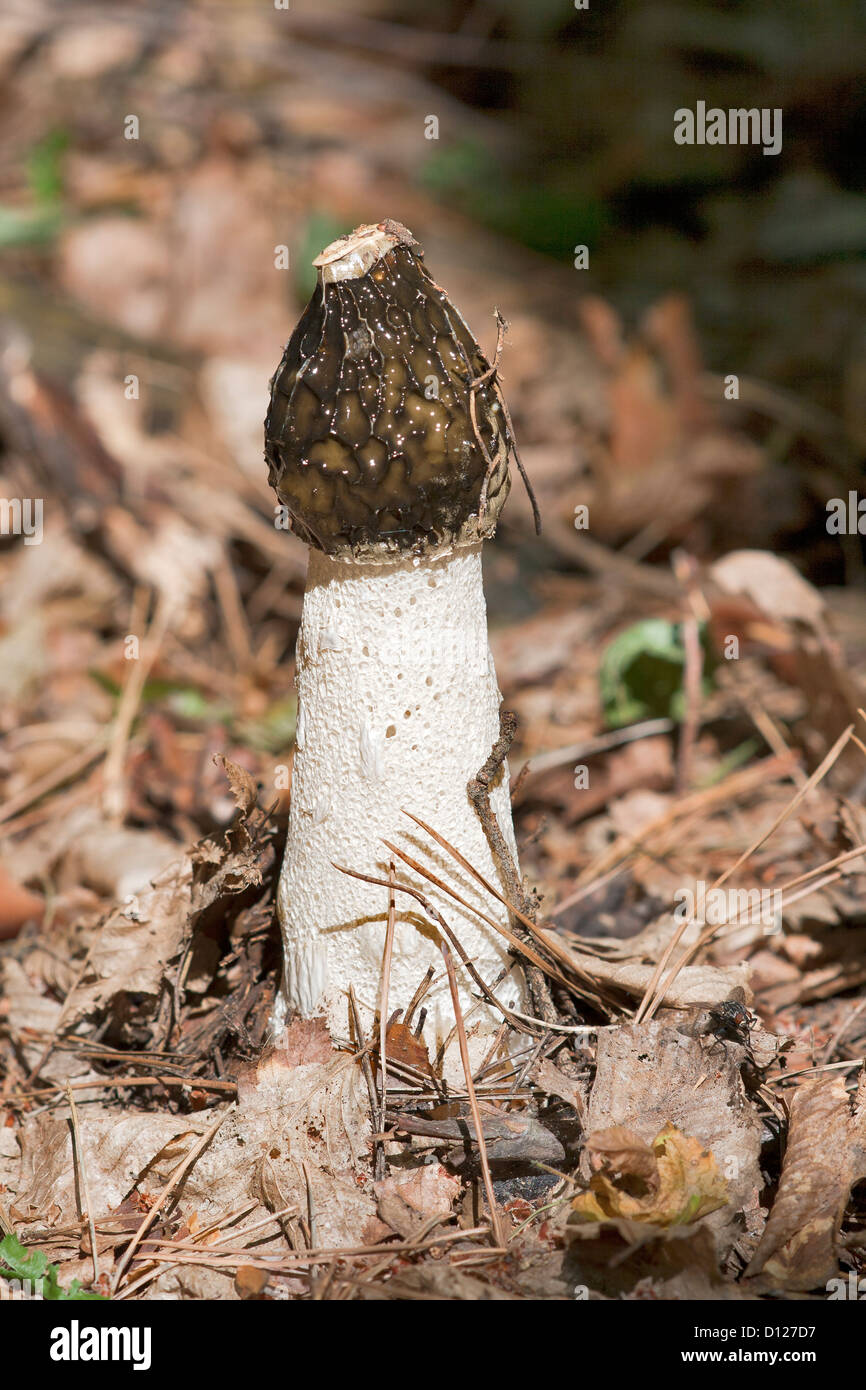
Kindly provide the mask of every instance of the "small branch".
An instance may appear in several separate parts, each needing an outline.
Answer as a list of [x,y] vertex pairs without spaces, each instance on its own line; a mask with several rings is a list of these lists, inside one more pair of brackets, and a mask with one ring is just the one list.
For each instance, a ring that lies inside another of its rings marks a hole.
[[[349,984],[348,995],[353,1024],[355,1030],[363,1072],[370,1102],[372,1131],[375,1136],[384,1129],[384,1110],[380,1106],[369,1056],[369,1050],[365,1040],[353,985]],[[384,1167],[380,1154],[382,1153],[382,1142],[374,1138],[374,1173],[377,1177],[382,1176],[377,1170]]]
[[[384,1119],[387,1107],[387,1069],[386,1052],[388,1007],[391,969],[396,920],[395,865],[392,859],[389,863],[389,879],[388,914],[385,946],[383,956],[382,978],[379,1013],[379,1061],[381,1076],[381,1120],[380,1127],[384,1130]],[[385,1178],[385,1160],[384,1143],[377,1149],[373,1175],[378,1178]]]
[[676,775],[676,790],[678,795],[685,795],[690,784],[694,748],[699,726],[701,689],[704,659],[701,645],[698,612],[699,598],[694,557],[678,550],[673,556],[674,572],[684,589],[686,609],[682,625],[684,652],[683,698],[684,710],[679,742]]
[[[411,1027],[415,1011],[419,1008],[430,989],[432,985],[435,972],[434,967],[430,965],[418,985],[404,1013],[403,1022],[407,1027]],[[389,878],[385,886],[391,887],[391,878],[389,873]],[[399,1009],[394,1016],[399,1018]]]
[[[115,1088],[122,1089],[159,1085],[167,1087],[176,1087],[234,1095],[237,1091],[237,1083],[232,1081],[203,1079],[168,1075],[129,1075],[123,1076],[93,1078],[89,1080],[66,1083],[67,1089],[84,1091]],[[43,1097],[51,1090],[60,1091],[65,1088],[58,1083],[45,1082],[43,1088],[16,1093],[19,1099],[30,1099]]]
[[512,712],[500,709],[500,734],[483,766],[468,784],[467,790],[494,855],[505,879],[510,898],[526,912],[526,902],[514,860],[490,805],[489,794],[490,784],[500,772],[513,740],[517,725],[516,715]]
[[228,546],[223,542],[221,562],[212,568],[211,573],[225,628],[228,645],[236,669],[242,673],[249,671],[255,663],[249,630]]
[[503,393],[497,379],[496,386],[496,392],[505,421],[508,434],[508,442],[525,489],[531,506],[536,534],[540,536],[542,529],[542,521],[537,501],[517,445],[516,437],[509,409]]
[[[500,708],[500,735],[485,763],[467,787],[468,794],[478,816],[494,857],[500,868],[508,890],[508,896],[529,918],[534,918],[531,902],[523,890],[515,863],[490,804],[489,789],[491,783],[500,772],[513,740],[517,725],[515,713]],[[550,1021],[557,1021],[559,1016],[543,973],[536,966],[526,965],[527,982],[534,1011]]]
[[468,1047],[459,998],[459,994],[453,960],[447,943],[443,940],[440,945],[446,969],[458,1033],[458,1038],[468,1097],[478,1145],[484,1185],[490,1210],[491,1230],[496,1247],[503,1247],[504,1243],[489,1164],[481,1117],[473,1082]]
[[70,1108],[74,1145],[79,1172],[81,1191],[87,1211],[81,1214],[87,1218],[91,1247],[91,1255],[93,1267],[93,1281],[95,1285],[100,1276],[95,1226],[93,1212],[80,1129],[77,1107],[73,1097],[71,1085],[67,1081],[66,1092]]
[[309,1243],[311,1248],[315,1248],[317,1236],[317,1215],[314,1196],[309,1171],[306,1162],[302,1161],[301,1165],[305,1184],[307,1203],[307,1226],[309,1234]]
[[496,307],[497,341],[492,364],[479,376],[471,378],[468,384],[469,413],[474,435],[486,465],[486,470],[479,497],[479,521],[486,515],[489,485],[499,459],[498,454],[491,458],[478,427],[476,397],[479,389],[490,381],[501,411],[505,426],[505,461],[512,454],[530,501],[536,534],[540,534],[542,529],[541,516],[533,490],[518,450],[514,427],[501,385],[499,367],[508,323]]

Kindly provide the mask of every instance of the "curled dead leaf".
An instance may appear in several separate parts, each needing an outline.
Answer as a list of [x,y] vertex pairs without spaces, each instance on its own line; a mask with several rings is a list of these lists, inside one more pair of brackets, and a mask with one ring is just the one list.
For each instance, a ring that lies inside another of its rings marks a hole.
[[[648,1147],[624,1128],[600,1132],[595,1141],[594,1153],[607,1155],[606,1167],[591,1177],[589,1191],[581,1194],[573,1201],[570,1222],[596,1222],[619,1218],[662,1226],[689,1224],[727,1204],[727,1183],[718,1170],[714,1156],[697,1141],[669,1124],[664,1127]],[[654,1166],[654,1175],[649,1174],[649,1158]]]
[[428,1074],[432,1074],[432,1069],[425,1046],[413,1033],[407,1024],[396,1021],[388,1025],[386,1036],[386,1050],[388,1059],[411,1066]]
[[657,1190],[659,1179],[658,1166],[654,1149],[632,1131],[623,1126],[615,1126],[604,1130],[597,1131],[588,1138],[586,1144],[594,1170],[624,1177],[630,1176],[643,1180],[651,1191]]
[[567,1076],[547,1058],[540,1060],[532,1070],[532,1079],[547,1093],[558,1097],[572,1107],[577,1114],[582,1126],[586,1125],[586,1097],[584,1087],[581,1083]]
[[226,758],[222,753],[214,754],[213,763],[223,767],[229,782],[230,789],[236,805],[243,815],[248,815],[257,803],[258,790],[255,780],[246,769]]
[[852,1184],[866,1175],[866,1114],[857,1108],[852,1116],[845,1080],[837,1073],[800,1085],[791,1097],[788,1140],[779,1189],[767,1225],[746,1272],[746,1278],[760,1280],[759,1287],[810,1290],[823,1285],[838,1272],[838,1233]]

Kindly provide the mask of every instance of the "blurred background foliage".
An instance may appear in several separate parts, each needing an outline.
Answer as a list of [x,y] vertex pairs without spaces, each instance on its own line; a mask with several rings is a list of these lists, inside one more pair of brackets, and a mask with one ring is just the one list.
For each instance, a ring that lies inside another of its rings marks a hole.
[[[261,440],[270,377],[315,282],[312,257],[358,223],[396,216],[419,237],[431,269],[491,353],[495,304],[510,321],[502,378],[545,522],[540,540],[518,486],[485,562],[499,673],[529,750],[554,747],[645,710],[668,713],[681,670],[681,590],[670,564],[681,549],[706,570],[733,549],[772,550],[833,596],[834,617],[855,656],[866,661],[866,621],[848,601],[864,584],[863,537],[827,535],[826,500],[861,485],[866,442],[866,91],[862,79],[866,8],[862,0],[590,0],[444,0],[421,8],[404,0],[293,0],[288,10],[260,0],[7,0],[0,15],[0,496],[45,498],[46,544],[31,549],[0,535],[0,740],[30,714],[68,736],[70,709],[92,733],[116,718],[129,673],[118,644],[124,634],[167,623],[140,702],[133,798],[140,819],[173,806],[178,839],[209,797],[224,811],[218,773],[203,785],[203,752],[225,748],[273,782],[273,756],[291,747],[295,716],[291,673],[307,553],[295,537],[275,530]],[[673,113],[696,104],[782,109],[783,149],[675,144]],[[34,740],[0,756],[10,798],[44,774],[58,746]],[[598,668],[602,652],[626,633],[607,664],[621,660],[612,694]],[[576,247],[587,246],[588,268],[575,269]],[[751,609],[736,617],[751,632]]]
[[[425,186],[493,229],[535,250],[569,263],[574,243],[589,244],[594,284],[632,315],[663,292],[678,288],[693,298],[705,341],[714,357],[784,381],[826,403],[840,405],[843,360],[853,350],[862,355],[866,298],[866,86],[863,80],[866,8],[860,0],[692,0],[648,5],[638,0],[595,0],[583,11],[553,0],[472,0],[443,7],[461,44],[457,62],[428,65],[430,77],[463,101],[494,115],[510,135],[494,149],[476,141],[439,141],[419,170]],[[701,100],[709,106],[782,108],[784,141],[782,156],[764,156],[760,148],[673,144],[673,111]],[[431,21],[409,4],[369,7],[410,27]]]
[[[845,382],[846,359],[864,354],[866,282],[866,85],[863,81],[866,19],[864,0],[672,0],[648,6],[640,0],[594,0],[583,10],[563,0],[449,0],[422,9],[400,0],[330,0],[315,6],[295,2],[258,76],[253,71],[260,50],[239,45],[229,83],[244,90],[251,112],[262,104],[268,69],[300,36],[313,63],[351,53],[375,62],[385,102],[392,73],[407,70],[486,118],[475,130],[441,112],[440,138],[419,144],[413,179],[443,204],[507,239],[567,265],[579,243],[590,247],[591,285],[633,318],[661,294],[680,289],[693,300],[709,359],[721,370],[732,363],[855,414],[861,434],[863,409],[850,401],[863,381]],[[31,146],[17,151],[31,196],[27,208],[0,199],[0,246],[45,242],[57,230],[66,151],[94,138],[105,108],[56,112]],[[755,147],[677,146],[672,139],[673,111],[700,101],[724,108],[747,105],[783,109],[784,153],[773,158]],[[151,49],[188,7],[205,27],[229,25],[254,39],[250,0],[211,0],[198,5],[66,5],[57,12],[139,23]],[[299,293],[311,290],[310,252],[346,223],[325,205],[313,208],[296,241]],[[169,71],[158,78],[172,107],[172,86],[198,91],[206,76]]]

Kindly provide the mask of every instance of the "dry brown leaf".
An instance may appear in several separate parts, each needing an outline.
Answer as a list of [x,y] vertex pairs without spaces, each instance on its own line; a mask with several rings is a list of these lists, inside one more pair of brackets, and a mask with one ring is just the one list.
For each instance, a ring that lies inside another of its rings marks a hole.
[[11,1196],[17,1192],[20,1174],[20,1152],[16,1128],[0,1122],[0,1190],[3,1194],[3,1200],[8,1204]]
[[[763,1182],[759,1164],[761,1128],[752,1108],[746,1103],[739,1070],[745,1051],[732,1042],[719,1045],[688,1036],[658,1019],[647,1024],[618,1026],[599,1030],[596,1077],[590,1098],[588,1126],[591,1133],[622,1125],[650,1144],[669,1124],[693,1138],[700,1148],[713,1154],[716,1171],[727,1181],[727,1207],[708,1217],[721,1251],[727,1249],[738,1231],[738,1212],[752,1201]],[[592,1171],[587,1156],[581,1167],[587,1180]]]
[[67,1029],[86,1018],[110,1008],[119,997],[136,996],[135,1006],[140,1023],[154,1014],[187,945],[194,936],[200,918],[220,900],[229,899],[262,882],[265,871],[273,861],[274,851],[266,833],[264,815],[254,806],[254,784],[245,770],[223,759],[225,768],[242,806],[222,841],[203,839],[155,879],[153,887],[112,912],[97,933],[78,982],[65,1002],[60,1023]]
[[[82,1147],[95,1218],[110,1215],[141,1182],[156,1191],[167,1179],[180,1158],[206,1128],[211,1115],[201,1119],[178,1115],[143,1112],[126,1113],[104,1103],[96,1102],[81,1110]],[[15,1208],[24,1220],[42,1219],[50,1208],[56,1209],[56,1225],[78,1220],[78,1180],[73,1158],[68,1113],[49,1112],[25,1120],[21,1128],[21,1177]]]
[[[0,994],[4,1022],[21,1048],[22,1055],[28,1066],[35,1066],[44,1053],[45,1037],[53,1033],[60,1017],[62,1007],[57,1000],[34,984],[30,976],[33,958],[31,954],[27,959],[27,970],[14,957],[8,957],[0,962]],[[69,1078],[80,1078],[88,1073],[88,1064],[70,1052],[55,1052],[43,1065],[41,1073],[47,1079],[64,1081]]]
[[373,1185],[379,1201],[379,1211],[388,1224],[392,1224],[382,1211],[382,1198],[396,1195],[412,1213],[425,1219],[433,1215],[447,1216],[460,1192],[461,1186],[460,1181],[438,1164],[426,1164],[421,1167],[404,1171],[397,1170],[394,1174]]
[[[807,713],[797,730],[811,760],[816,764],[849,723],[855,723],[862,696],[845,665],[844,654],[829,630],[827,605],[821,593],[806,581],[789,561],[763,550],[742,550],[729,553],[710,568],[710,580],[727,596],[738,596],[755,607],[755,616],[743,618],[743,633],[776,654],[771,663],[778,676],[804,693]],[[862,758],[854,746],[848,746],[837,760],[828,778],[831,785],[857,785],[862,774]],[[725,630],[716,622],[717,636]]]
[[409,1065],[428,1074],[432,1074],[432,1068],[426,1048],[421,1040],[416,1037],[408,1025],[399,1021],[394,1021],[388,1025],[386,1036],[386,1055],[395,1061]]
[[286,1066],[291,1067],[315,1063],[328,1063],[334,1060],[335,1050],[330,1035],[322,1018],[308,1020],[294,1018],[277,1041],[277,1045],[284,1055]]
[[235,1286],[242,1299],[254,1299],[260,1297],[267,1285],[269,1276],[267,1271],[255,1266],[247,1265],[240,1265],[237,1270],[235,1277]]
[[349,1055],[332,1053],[329,1061],[288,1064],[283,1053],[277,1049],[264,1057],[255,1070],[239,1079],[238,1106],[199,1163],[190,1180],[190,1192],[212,1208],[216,1198],[227,1207],[251,1195],[258,1196],[271,1212],[289,1206],[304,1214],[312,1204],[317,1245],[334,1246],[354,1244],[376,1208],[368,1179],[372,1126],[367,1092],[359,1066]]
[[712,565],[709,572],[711,580],[727,595],[744,595],[762,612],[772,619],[802,622],[811,628],[822,628],[825,620],[826,604],[818,590],[804,579],[790,562],[770,552],[755,550],[731,551]]
[[838,1272],[838,1231],[852,1184],[865,1175],[866,1128],[862,1111],[852,1116],[845,1080],[837,1073],[800,1085],[790,1099],[788,1140],[779,1189],[763,1234],[745,1273],[747,1278],[756,1278],[760,1287],[807,1291],[821,1287]]
[[178,958],[187,933],[192,910],[193,866],[188,855],[162,874],[153,888],[140,894],[132,903],[114,910],[101,928],[92,946],[78,983],[66,1000],[61,1021],[65,1027],[72,1028],[81,1021],[108,1008],[119,995],[138,995],[155,1003],[162,991],[168,968]]
[[[741,962],[722,967],[705,964],[689,965],[681,969],[666,990],[663,1002],[666,1007],[687,1008],[697,1003],[711,1004],[721,1002],[729,997],[735,988],[746,989],[748,983],[748,964]],[[571,957],[598,983],[616,986],[634,999],[642,997],[654,973],[655,965],[636,960],[607,960],[584,954],[572,947]],[[618,943],[622,954],[627,953],[630,942]],[[687,933],[683,939],[686,944],[689,940]]]
[[194,1300],[215,1303],[223,1303],[240,1299],[231,1270],[191,1265],[180,1265],[166,1270],[151,1284],[145,1287],[144,1298],[163,1299],[167,1298],[188,1301]]
[[626,1127],[614,1126],[604,1130],[596,1131],[587,1138],[585,1146],[594,1170],[603,1169],[610,1173],[640,1178],[650,1189],[657,1190],[659,1183],[658,1163],[653,1148]]
[[383,1191],[378,1194],[377,1209],[378,1217],[387,1227],[405,1240],[411,1240],[416,1237],[425,1224],[423,1215],[410,1206],[397,1191]]
[[114,21],[110,18],[97,19],[92,26],[68,25],[49,38],[46,55],[50,68],[57,78],[68,81],[104,78],[117,67],[132,67],[141,50],[143,39],[141,32],[120,20]]
[[41,922],[45,907],[44,899],[28,890],[15,881],[4,867],[0,864],[0,940],[14,937],[26,921]]
[[81,827],[64,858],[63,870],[66,880],[86,885],[110,900],[125,904],[132,895],[147,891],[151,884],[181,856],[181,847],[167,836],[156,831],[116,826],[99,818]]
[[[674,1125],[666,1125],[654,1139],[651,1146],[644,1145],[639,1137],[620,1127],[597,1135],[591,1152],[604,1160],[605,1169],[592,1175],[590,1190],[573,1199],[571,1221],[598,1222],[618,1218],[665,1227],[692,1223],[725,1206],[728,1200],[727,1182],[719,1171],[714,1156],[692,1137],[681,1133]],[[639,1179],[643,1190],[635,1193],[634,1179]]]
[[244,815],[248,815],[257,804],[258,791],[255,779],[245,768],[229,760],[222,754],[215,754],[214,761],[217,765],[223,767],[229,782],[231,792],[239,811]]
[[[272,1052],[239,1085],[239,1098],[215,1138],[186,1177],[176,1213],[191,1229],[216,1222],[257,1196],[263,1205],[248,1216],[252,1226],[274,1211],[290,1210],[312,1218],[317,1246],[354,1245],[376,1209],[369,1181],[371,1127],[368,1098],[358,1064],[350,1057],[338,1054],[327,1063],[287,1064],[280,1052]],[[106,1217],[136,1190],[148,1195],[160,1191],[198,1136],[208,1128],[215,1111],[196,1117],[142,1111],[125,1114],[106,1104],[96,1103],[81,1110],[82,1147],[95,1218]],[[21,1132],[21,1178],[16,1199],[16,1219],[57,1225],[77,1222],[78,1178],[67,1115],[51,1111],[24,1121]],[[277,1223],[256,1233],[256,1248],[265,1249],[269,1238],[284,1248],[285,1238]],[[440,1180],[433,1177],[427,1198],[439,1190]],[[418,1195],[410,1184],[408,1197]]]
[[548,1094],[555,1095],[573,1107],[584,1126],[586,1119],[586,1097],[584,1088],[580,1083],[567,1076],[548,1059],[541,1059],[532,1070],[532,1079]]

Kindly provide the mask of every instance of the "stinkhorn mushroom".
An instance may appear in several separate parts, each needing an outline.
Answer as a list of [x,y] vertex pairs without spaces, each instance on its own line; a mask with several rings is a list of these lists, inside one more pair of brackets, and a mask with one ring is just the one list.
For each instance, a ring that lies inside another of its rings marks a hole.
[[[503,936],[471,911],[475,907],[507,927],[509,911],[402,814],[410,811],[435,829],[505,896],[504,879],[467,792],[467,784],[488,758],[499,734],[500,695],[488,642],[481,564],[482,541],[492,534],[509,489],[510,422],[496,377],[464,321],[426,269],[419,244],[401,224],[388,220],[338,239],[317,257],[318,283],[273,377],[265,433],[271,485],[310,554],[297,651],[298,718],[288,837],[277,897],[284,942],[284,1003],[307,1018],[323,1012],[333,1033],[348,1036],[347,995],[350,984],[369,1019],[378,1006],[389,893],[340,871],[343,866],[380,878],[387,873],[389,839],[454,887],[467,907],[400,866],[402,881],[412,881],[441,912],[483,978],[506,1007],[524,1008],[524,980]],[[426,1005],[426,1041],[435,1049],[454,1028],[453,1010],[435,928],[414,899],[398,894],[388,1012],[406,1008],[430,964],[437,970]],[[461,1004],[471,1038],[488,1040],[502,1016],[461,970]],[[491,784],[490,804],[516,864],[507,772]]]

